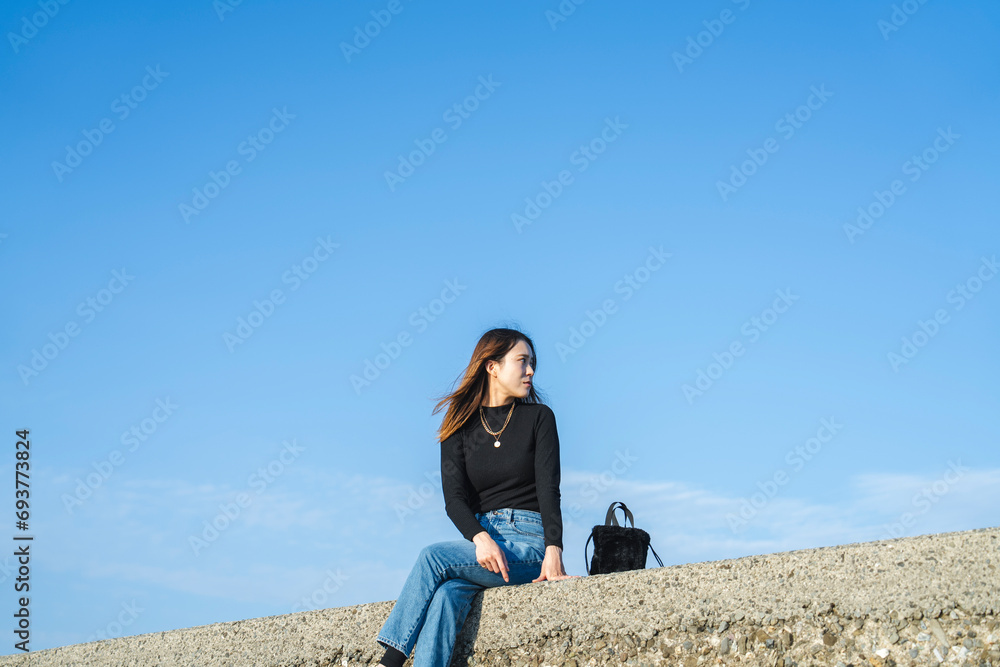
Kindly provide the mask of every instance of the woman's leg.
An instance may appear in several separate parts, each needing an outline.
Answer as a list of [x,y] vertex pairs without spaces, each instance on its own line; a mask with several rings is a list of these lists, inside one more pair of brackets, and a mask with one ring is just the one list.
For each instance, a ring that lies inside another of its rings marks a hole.
[[536,512],[506,509],[493,512],[485,522],[488,531],[503,551],[509,568],[509,581],[505,581],[502,574],[490,572],[477,563],[474,568],[456,564],[448,569],[454,577],[441,583],[427,612],[427,621],[419,634],[414,653],[413,667],[449,667],[453,657],[455,642],[465,623],[475,595],[486,588],[529,583],[539,576],[545,551],[540,514]]
[[426,621],[418,636],[414,651],[413,667],[446,667],[450,664],[457,637],[464,625],[474,598],[485,587],[462,579],[458,578],[443,581],[436,591],[427,612]]
[[[460,579],[482,588],[528,583],[539,576],[544,549],[540,520],[536,536],[533,526],[518,532],[511,518],[517,520],[522,511],[516,509],[513,518],[510,510],[499,510],[480,515],[480,522],[504,552],[509,568],[509,581],[505,581],[502,574],[491,572],[477,563],[475,543],[465,540],[433,543],[421,551],[396,603],[377,637],[377,641],[384,646],[392,646],[409,657],[428,618],[428,611],[440,585],[446,581]],[[447,619],[442,620],[439,611],[458,609],[464,621],[469,609],[461,607],[461,598],[469,592],[467,587],[455,585],[441,593],[446,596],[457,593],[458,601],[442,599],[435,607],[435,624],[447,627]],[[457,628],[447,649],[449,661],[455,638],[462,626],[456,622]],[[443,643],[436,652],[439,659],[445,654]],[[449,662],[444,662],[437,667],[446,667]],[[437,634],[436,629],[430,638],[434,639]]]
[[469,562],[476,563],[474,543],[465,540],[434,543],[423,548],[405,582],[399,597],[377,636],[377,641],[384,646],[391,646],[409,656],[417,640],[417,636],[425,622],[427,611],[438,587],[443,581],[452,578],[447,568],[453,563],[464,564]]

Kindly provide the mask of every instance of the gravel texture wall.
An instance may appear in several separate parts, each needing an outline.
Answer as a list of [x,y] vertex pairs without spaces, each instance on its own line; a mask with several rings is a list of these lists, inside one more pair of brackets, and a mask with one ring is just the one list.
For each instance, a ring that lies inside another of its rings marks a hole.
[[[991,528],[657,568],[487,590],[476,598],[454,653],[452,666],[517,665],[575,667],[594,665],[674,666],[717,665],[888,667],[907,665],[1000,666],[1000,528]],[[173,666],[374,666],[384,650],[373,640],[394,604],[389,601],[159,632],[0,657],[0,665],[60,666],[72,665]]]

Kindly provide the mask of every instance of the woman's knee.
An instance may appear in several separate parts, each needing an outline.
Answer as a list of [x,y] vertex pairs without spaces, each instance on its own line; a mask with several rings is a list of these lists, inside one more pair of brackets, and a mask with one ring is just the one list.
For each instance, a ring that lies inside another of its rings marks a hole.
[[450,548],[454,549],[454,542],[436,542],[423,547],[418,554],[418,563],[432,564],[441,562],[442,556],[446,554]]
[[431,559],[438,555],[441,551],[441,546],[443,543],[439,542],[427,545],[422,548],[418,555],[418,559]]

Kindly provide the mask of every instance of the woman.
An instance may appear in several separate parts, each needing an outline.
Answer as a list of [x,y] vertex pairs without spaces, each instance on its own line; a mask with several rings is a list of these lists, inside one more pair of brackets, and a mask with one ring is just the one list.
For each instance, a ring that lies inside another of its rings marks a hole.
[[423,549],[376,641],[387,649],[380,663],[388,667],[400,667],[414,648],[414,667],[448,667],[457,636],[463,626],[475,594],[489,587],[569,579],[562,564],[562,529],[559,486],[560,474],[558,438],[553,410],[539,401],[533,381],[535,361],[533,341],[520,331],[500,327],[486,332],[477,344],[459,388],[439,401],[432,414],[449,405],[440,429],[442,486],[446,513],[466,539],[434,543]]

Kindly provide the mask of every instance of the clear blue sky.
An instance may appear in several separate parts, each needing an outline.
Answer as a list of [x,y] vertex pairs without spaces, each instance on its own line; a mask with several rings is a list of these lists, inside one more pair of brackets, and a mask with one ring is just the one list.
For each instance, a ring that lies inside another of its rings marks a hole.
[[[893,2],[584,3],[561,17],[558,3],[286,2],[247,0],[234,7],[200,1],[71,3],[6,3],[3,17],[0,263],[5,319],[0,335],[7,534],[31,533],[31,649],[298,611],[394,599],[422,546],[462,537],[443,511],[434,403],[462,372],[479,336],[490,327],[517,324],[537,342],[536,380],[556,414],[561,444],[565,566],[583,575],[585,540],[613,500],[627,503],[666,565],[992,525],[1000,496],[998,204],[1000,9],[987,1],[906,3],[894,16]],[[31,432],[29,530],[14,528],[15,430]],[[14,557],[0,559],[5,614],[15,611]],[[229,525],[197,549],[190,542],[229,506]],[[368,362],[383,367],[359,386]]]

